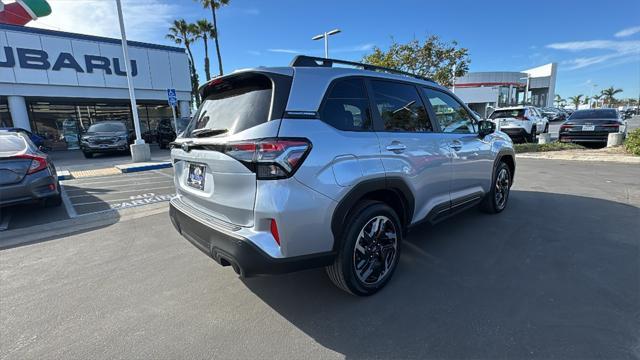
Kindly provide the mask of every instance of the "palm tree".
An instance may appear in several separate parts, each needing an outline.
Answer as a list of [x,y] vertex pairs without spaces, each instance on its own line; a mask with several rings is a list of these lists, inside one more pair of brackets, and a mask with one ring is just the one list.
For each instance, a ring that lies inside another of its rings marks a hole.
[[207,82],[211,79],[210,70],[210,60],[208,54],[208,39],[216,38],[216,32],[214,27],[209,21],[205,19],[201,19],[196,22],[195,25],[197,29],[199,38],[203,39],[205,52],[204,64],[204,68]]
[[595,108],[597,108],[600,100],[601,99],[603,95],[602,94],[599,94],[592,96],[592,99],[595,100]]
[[609,108],[613,102],[614,100],[615,102],[615,98],[614,96],[618,93],[620,93],[624,91],[621,89],[616,89],[614,89],[613,85],[612,87],[605,89],[603,89],[601,93],[603,96],[606,103]]
[[228,5],[230,2],[230,0],[195,0],[200,2],[204,8],[211,8],[213,26],[215,33],[215,45],[216,49],[219,68],[219,76],[223,75],[223,69],[222,60],[219,43],[219,32],[217,24],[216,11],[222,7]]
[[583,96],[584,95],[580,94],[569,98],[569,101],[574,105],[576,110],[577,110],[580,104],[581,104],[581,100]]
[[583,104],[589,104],[589,101],[592,99],[588,96],[585,96],[583,100]]
[[173,25],[169,28],[169,32],[166,36],[166,38],[173,41],[177,44],[184,44],[188,54],[192,88],[192,97],[194,100],[196,105],[199,106],[200,102],[198,91],[199,85],[198,76],[195,67],[195,65],[193,56],[190,45],[197,39],[197,30],[194,24],[188,24],[184,19],[174,20]]
[[558,107],[562,105],[562,104],[566,102],[566,100],[562,98],[558,93],[557,95],[556,93],[554,102],[556,103]]

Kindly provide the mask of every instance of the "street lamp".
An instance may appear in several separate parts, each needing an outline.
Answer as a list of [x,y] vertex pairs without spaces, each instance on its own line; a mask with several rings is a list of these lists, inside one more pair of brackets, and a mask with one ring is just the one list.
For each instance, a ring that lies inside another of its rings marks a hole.
[[328,38],[330,35],[334,35],[339,33],[342,31],[339,29],[336,29],[317,35],[312,38],[312,40],[317,40],[324,39],[325,58],[329,58],[328,49]]
[[129,70],[130,64],[128,48],[122,11],[121,0],[116,0],[117,11],[118,15],[120,29],[125,68],[132,111],[134,123],[134,127],[136,138],[134,143],[131,147],[132,160],[135,162],[148,161],[150,160],[150,152],[149,147],[141,137],[141,132],[133,81]]
[[523,105],[527,105],[527,101],[530,84],[530,80],[531,76],[528,72],[527,75],[528,76],[519,79],[522,80],[526,79],[526,86],[524,96],[524,101]]

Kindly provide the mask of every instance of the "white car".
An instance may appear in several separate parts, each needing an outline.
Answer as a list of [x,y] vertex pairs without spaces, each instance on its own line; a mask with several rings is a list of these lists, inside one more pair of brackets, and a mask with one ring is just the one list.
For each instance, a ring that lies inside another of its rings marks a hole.
[[499,130],[505,133],[515,140],[523,140],[527,142],[536,142],[536,134],[546,133],[549,129],[549,124],[548,120],[536,107],[530,106],[516,106],[516,107],[497,108],[490,116],[490,121],[494,122]]

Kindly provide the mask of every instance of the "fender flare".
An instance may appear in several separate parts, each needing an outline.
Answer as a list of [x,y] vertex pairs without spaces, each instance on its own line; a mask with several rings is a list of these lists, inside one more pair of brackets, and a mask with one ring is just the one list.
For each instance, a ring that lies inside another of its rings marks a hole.
[[350,212],[356,204],[368,194],[376,191],[385,190],[390,190],[396,193],[402,201],[404,213],[398,215],[404,222],[403,226],[406,227],[411,223],[415,207],[415,199],[409,187],[401,177],[387,177],[385,178],[378,178],[365,180],[353,186],[345,196],[340,200],[333,213],[331,223],[331,229],[334,239],[333,251],[336,251],[340,242],[340,236],[346,224]]

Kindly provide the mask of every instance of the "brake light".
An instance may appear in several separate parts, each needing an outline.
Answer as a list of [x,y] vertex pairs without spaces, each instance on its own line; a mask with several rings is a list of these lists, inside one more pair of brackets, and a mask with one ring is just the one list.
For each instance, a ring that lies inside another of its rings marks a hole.
[[291,139],[276,138],[272,139],[267,139],[237,142],[228,143],[222,150],[222,152],[245,164],[249,169],[256,173],[258,179],[264,180],[288,178],[294,174],[306,157],[311,149],[311,143],[306,139]]
[[32,174],[36,172],[40,171],[46,168],[47,166],[47,162],[45,157],[33,155],[25,154],[24,155],[20,155],[16,157],[22,159],[27,159],[31,160],[30,166],[28,170],[27,169],[27,174]]
[[270,228],[271,233],[278,245],[279,247],[280,245],[280,238],[277,226],[275,219],[271,219]]

